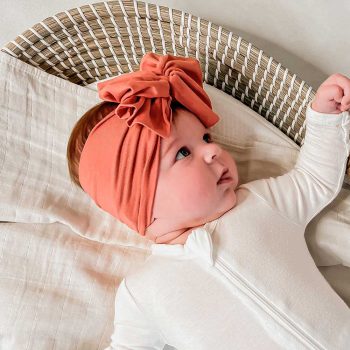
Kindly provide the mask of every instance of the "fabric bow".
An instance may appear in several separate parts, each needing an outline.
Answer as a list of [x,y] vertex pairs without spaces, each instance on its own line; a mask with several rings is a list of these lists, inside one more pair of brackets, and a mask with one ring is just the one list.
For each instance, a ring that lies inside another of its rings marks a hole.
[[173,98],[178,102],[200,118],[203,123],[209,128],[218,121],[218,117],[212,110],[211,102],[208,96],[202,88],[202,73],[198,61],[192,58],[180,57],[169,55],[161,56],[154,53],[148,53],[143,58],[140,65],[140,71],[123,74],[110,80],[98,84],[99,97],[103,100],[118,103],[115,113],[120,119],[125,119],[128,126],[130,127],[137,123],[141,124],[149,128],[162,137],[168,137],[171,129],[172,115],[170,106]]

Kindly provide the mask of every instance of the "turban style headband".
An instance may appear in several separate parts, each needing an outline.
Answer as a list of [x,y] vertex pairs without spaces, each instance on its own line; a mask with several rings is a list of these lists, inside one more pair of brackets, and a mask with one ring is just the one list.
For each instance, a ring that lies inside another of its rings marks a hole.
[[151,224],[154,199],[160,162],[160,140],[170,135],[172,120],[171,100],[175,100],[198,117],[203,124],[208,128],[215,124],[220,118],[212,111],[210,99],[202,87],[202,73],[199,63],[196,59],[169,55],[162,56],[152,53],[148,53],[142,57],[139,71],[124,74],[106,81],[102,82],[97,85],[99,96],[102,100],[116,103],[116,108],[98,123],[91,131],[82,150],[79,166],[79,180],[82,187],[92,198],[97,205],[142,235],[145,235],[146,228]]

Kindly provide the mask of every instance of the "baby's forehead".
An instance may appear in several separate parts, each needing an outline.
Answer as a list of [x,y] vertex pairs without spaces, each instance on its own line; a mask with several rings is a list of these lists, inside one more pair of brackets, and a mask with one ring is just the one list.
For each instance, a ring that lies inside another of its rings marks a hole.
[[187,141],[197,137],[202,137],[203,133],[210,132],[210,129],[206,128],[204,124],[193,114],[190,112],[176,115],[172,122],[171,128],[171,132],[168,138],[161,138],[161,152],[164,157],[172,147],[177,144],[184,143]]
[[206,127],[196,115],[189,111],[183,108],[178,108],[173,112],[173,117],[171,129],[172,129],[171,136],[176,137],[180,136],[188,131],[197,131],[201,132],[204,130],[208,130]]

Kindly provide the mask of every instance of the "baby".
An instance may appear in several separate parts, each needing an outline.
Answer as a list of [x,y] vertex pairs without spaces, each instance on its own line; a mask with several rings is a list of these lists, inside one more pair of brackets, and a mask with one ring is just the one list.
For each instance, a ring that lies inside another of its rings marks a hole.
[[162,349],[167,344],[179,349],[347,349],[350,342],[350,310],[324,279],[315,265],[305,243],[304,233],[307,223],[337,196],[342,185],[349,148],[350,79],[338,74],[330,76],[319,88],[314,99],[307,108],[305,141],[294,169],[282,176],[254,181],[238,186],[238,173],[234,158],[211,139],[210,128],[220,119],[212,110],[209,98],[203,89],[201,71],[197,59],[148,53],[142,59],[139,71],[126,74],[98,84],[99,96],[105,101],[91,109],[78,121],[71,134],[67,151],[70,174],[73,180],[91,196],[97,205],[152,241],[152,253],[141,269],[122,280],[116,295],[114,331],[109,349]]

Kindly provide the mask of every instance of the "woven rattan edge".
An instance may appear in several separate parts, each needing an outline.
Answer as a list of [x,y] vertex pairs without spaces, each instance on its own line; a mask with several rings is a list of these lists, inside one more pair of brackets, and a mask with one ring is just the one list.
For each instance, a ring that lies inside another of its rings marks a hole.
[[[140,1],[127,0],[119,1],[99,2],[64,11],[47,18],[25,31],[3,47],[1,50],[27,63],[77,84],[84,85],[115,75],[136,70],[144,53],[150,51],[165,54],[167,53],[195,57],[200,61],[205,82],[218,88],[238,99],[280,129],[296,143],[302,146],[305,130],[305,114],[308,103],[313,99],[315,92],[311,87],[270,56],[254,45],[226,29],[207,20],[179,10]],[[350,157],[347,164],[347,175],[350,176]],[[349,176],[345,181],[350,182]]]

